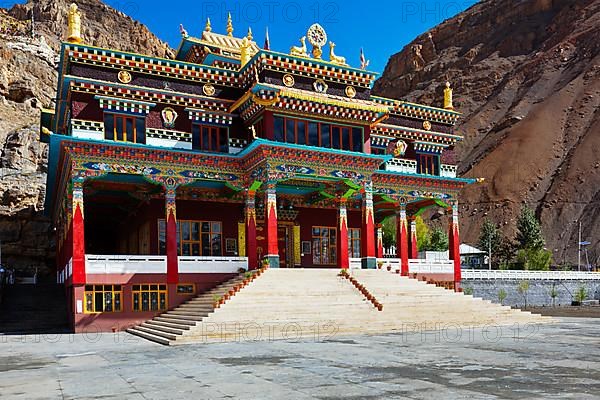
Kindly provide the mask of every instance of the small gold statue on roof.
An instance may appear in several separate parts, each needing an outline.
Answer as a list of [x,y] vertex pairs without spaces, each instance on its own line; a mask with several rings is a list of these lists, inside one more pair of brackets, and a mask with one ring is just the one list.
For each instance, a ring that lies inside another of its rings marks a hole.
[[240,67],[242,68],[249,62],[251,58],[249,49],[250,45],[250,41],[248,37],[244,37],[241,42],[240,47]]
[[227,26],[227,35],[231,37],[233,36],[233,27],[231,14],[229,11],[228,15]]
[[454,110],[453,103],[453,90],[451,89],[450,82],[446,82],[444,92],[444,109],[453,110]]
[[342,66],[347,66],[346,59],[345,57],[335,55],[334,50],[336,45],[335,43],[330,41],[329,44],[330,48],[330,52],[329,55],[330,59],[329,61],[334,64]]
[[81,31],[81,14],[76,4],[72,3],[69,9],[68,16],[68,23],[67,42],[75,44],[78,44],[82,42]]
[[294,56],[307,57],[308,57],[306,42],[305,43],[306,37],[304,36],[300,38],[301,45],[303,46],[292,46],[290,50],[290,55]]

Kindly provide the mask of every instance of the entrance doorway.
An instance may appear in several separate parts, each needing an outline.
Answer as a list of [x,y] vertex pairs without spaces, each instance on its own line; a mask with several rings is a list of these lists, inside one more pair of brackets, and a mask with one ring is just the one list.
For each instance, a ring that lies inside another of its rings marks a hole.
[[293,268],[294,266],[295,255],[294,251],[294,234],[293,223],[279,223],[278,226],[278,245],[280,261],[280,268]]

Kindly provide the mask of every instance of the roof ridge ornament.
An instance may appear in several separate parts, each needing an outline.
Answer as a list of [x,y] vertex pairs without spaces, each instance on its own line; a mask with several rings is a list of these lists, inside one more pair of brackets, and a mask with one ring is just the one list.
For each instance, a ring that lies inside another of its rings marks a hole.
[[67,42],[75,44],[79,44],[83,42],[81,35],[81,13],[78,9],[78,6],[74,3],[72,3],[69,8],[68,15],[68,23]]
[[251,27],[248,27],[247,37],[249,41],[252,41],[253,40],[253,36],[252,32]]
[[329,55],[330,59],[329,61],[333,64],[334,64],[342,66],[349,66],[346,62],[346,58],[344,57],[335,55],[334,50],[336,45],[334,42],[330,41],[329,43],[330,49]]
[[228,12],[227,29],[227,35],[231,37],[233,37],[233,26],[232,21],[231,12]]
[[307,34],[308,39],[309,43],[313,46],[312,53],[313,57],[318,60],[322,59],[322,47],[327,44],[327,35],[323,27],[320,24],[316,23],[309,27]]
[[206,25],[205,26],[204,31],[209,32],[211,32],[212,28],[211,26],[211,22],[209,17],[207,17]]

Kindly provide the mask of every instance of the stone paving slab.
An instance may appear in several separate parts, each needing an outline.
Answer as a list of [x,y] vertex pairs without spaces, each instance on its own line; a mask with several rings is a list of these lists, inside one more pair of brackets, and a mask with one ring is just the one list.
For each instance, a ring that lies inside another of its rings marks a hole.
[[96,335],[0,336],[0,398],[5,399],[233,399],[566,399],[600,399],[600,326],[595,319],[564,319],[550,325],[475,328],[458,330],[450,325],[437,331],[386,335],[338,336],[322,341],[309,340],[199,344],[165,347],[124,333]]

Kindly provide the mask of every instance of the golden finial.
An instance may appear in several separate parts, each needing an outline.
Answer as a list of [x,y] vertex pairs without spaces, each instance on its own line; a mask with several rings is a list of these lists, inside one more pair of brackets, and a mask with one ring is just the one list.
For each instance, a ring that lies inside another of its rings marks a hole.
[[210,18],[207,18],[206,24],[204,30],[204,31],[209,32],[212,30]]
[[248,29],[247,37],[249,41],[252,41],[253,40],[253,36],[252,31],[250,26]]
[[233,36],[233,27],[231,14],[229,11],[228,15],[227,28],[227,35],[229,36]]
[[251,57],[250,56],[249,48],[250,44],[250,39],[249,41],[248,37],[244,37],[241,42],[240,47],[240,60],[241,64],[240,68],[243,68],[249,61]]
[[446,86],[444,90],[444,109],[453,110],[453,91],[450,86],[450,82],[446,82]]
[[68,23],[67,42],[75,44],[78,44],[82,42],[81,31],[81,15],[76,4],[72,3],[70,6],[68,14]]

